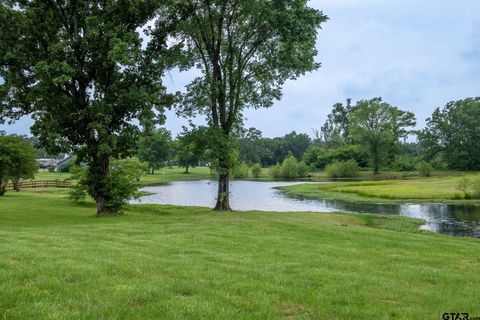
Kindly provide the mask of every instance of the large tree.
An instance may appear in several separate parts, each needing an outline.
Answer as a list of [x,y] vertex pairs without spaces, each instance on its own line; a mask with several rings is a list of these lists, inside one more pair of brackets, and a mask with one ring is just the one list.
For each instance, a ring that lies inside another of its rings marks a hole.
[[478,122],[480,118],[480,97],[476,97],[455,101],[449,102],[443,109],[437,108],[429,119],[427,119],[427,127],[419,134],[421,143],[424,148],[426,158],[432,158],[438,154],[442,154],[443,158],[450,168],[464,170],[480,170],[480,132]]
[[357,144],[365,146],[370,158],[371,165],[375,174],[379,173],[380,168],[385,162],[389,154],[401,140],[405,138],[412,132],[410,128],[416,125],[415,117],[413,113],[401,110],[385,102],[380,98],[374,98],[370,100],[362,100],[357,103],[350,115],[349,120],[349,132],[352,136],[353,141]]
[[318,27],[328,18],[319,11],[308,7],[306,0],[183,0],[163,13],[156,26],[160,27],[173,18],[179,21],[171,42],[202,72],[188,87],[188,92],[182,101],[183,111],[188,114],[205,114],[211,129],[212,141],[216,150],[216,166],[219,176],[216,210],[230,210],[229,197],[229,180],[230,172],[236,160],[233,156],[236,145],[234,133],[236,127],[241,126],[243,109],[248,108],[272,107],[273,101],[281,98],[283,86],[286,80],[295,78],[320,66],[314,59],[316,53],[315,44]]
[[[165,64],[142,47],[142,39],[138,30],[154,17],[155,13],[162,1],[158,0],[129,1],[57,0],[4,0],[0,6],[2,25],[0,29],[0,75],[6,82],[1,85],[2,105],[12,112],[19,111],[32,114],[36,122],[32,130],[47,151],[54,154],[60,152],[75,153],[79,162],[87,163],[89,169],[87,175],[89,194],[96,200],[97,216],[110,211],[108,190],[110,159],[132,155],[140,129],[135,120],[148,127],[154,124],[155,109],[162,111],[164,89],[160,81]],[[167,36],[166,32],[157,32],[155,47],[157,55],[161,54]]]

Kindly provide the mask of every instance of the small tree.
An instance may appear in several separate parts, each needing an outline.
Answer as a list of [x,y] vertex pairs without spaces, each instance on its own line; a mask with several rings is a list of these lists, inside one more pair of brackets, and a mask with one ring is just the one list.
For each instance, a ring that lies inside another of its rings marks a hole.
[[252,175],[256,178],[258,178],[260,175],[262,171],[262,168],[260,164],[259,163],[255,163],[252,167],[251,169]]
[[282,176],[283,178],[292,179],[297,177],[298,175],[298,162],[294,156],[290,154],[284,161],[282,165]]
[[180,166],[185,168],[185,174],[189,174],[189,167],[194,167],[198,164],[200,160],[204,160],[206,158],[207,138],[207,129],[203,127],[194,127],[189,131],[185,126],[182,133],[180,133],[175,142],[175,156]]
[[354,177],[358,175],[359,167],[356,161],[352,159],[345,161],[341,161],[337,160],[333,162],[325,167],[325,171],[330,177],[335,178],[341,178]]
[[433,170],[433,168],[431,164],[427,162],[423,161],[416,165],[416,169],[421,176],[425,177],[429,177],[431,174]]
[[20,179],[29,179],[34,178],[34,175],[37,170],[37,167],[35,159],[35,151],[30,143],[20,136],[0,136],[0,196],[5,195],[7,183],[11,180],[13,183],[16,191],[20,191],[19,184]]
[[276,165],[271,167],[270,170],[270,175],[274,178],[278,178],[282,177],[282,165],[281,165],[277,163]]
[[234,167],[232,171],[232,176],[237,179],[246,178],[248,178],[250,171],[250,169],[246,163],[242,162],[241,162]]
[[[110,168],[111,177],[108,184],[105,189],[105,193],[109,199],[106,205],[114,211],[112,212],[118,212],[127,205],[129,200],[139,198],[142,194],[137,190],[141,187],[140,180],[141,177],[148,167],[147,163],[142,163],[136,158],[131,159],[112,161]],[[89,180],[88,168],[82,168],[76,167],[72,175],[71,179],[77,180],[69,196],[75,201],[78,202],[83,200],[92,193],[92,186]]]
[[172,141],[170,132],[163,128],[154,130],[151,134],[146,134],[139,139],[138,148],[138,156],[140,160],[148,163],[149,167],[149,173],[153,175],[156,169],[163,166],[166,161],[170,158],[172,151]]

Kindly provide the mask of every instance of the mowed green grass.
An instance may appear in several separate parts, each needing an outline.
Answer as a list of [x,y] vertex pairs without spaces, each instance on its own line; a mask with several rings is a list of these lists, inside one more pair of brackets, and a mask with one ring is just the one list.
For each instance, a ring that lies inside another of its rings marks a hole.
[[479,297],[480,293],[480,241],[476,239],[451,237],[416,231],[420,221],[410,219],[312,213],[271,213],[259,212],[215,213],[209,209],[148,205],[133,206],[122,216],[95,219],[92,204],[76,205],[66,199],[64,190],[49,189],[45,191],[10,193],[0,199],[0,319],[339,319],[440,319],[443,312],[468,312],[472,315],[480,315]]
[[[145,185],[158,184],[170,182],[174,181],[191,180],[196,180],[211,179],[214,177],[211,173],[209,168],[205,167],[201,167],[189,168],[189,173],[187,174],[184,173],[185,169],[178,167],[165,167],[167,168],[157,169],[153,175],[142,175],[141,182]],[[38,171],[35,176],[35,180],[64,180],[70,178],[70,173],[62,173],[50,172],[44,170]]]
[[283,188],[281,189],[292,195],[303,196],[310,198],[332,198],[342,200],[362,202],[438,202],[453,203],[480,204],[480,200],[470,199],[464,199],[464,194],[456,189],[459,179],[465,177],[473,181],[480,178],[480,173],[458,173],[454,175],[406,180],[391,180],[360,182],[339,182],[324,184],[296,185]]

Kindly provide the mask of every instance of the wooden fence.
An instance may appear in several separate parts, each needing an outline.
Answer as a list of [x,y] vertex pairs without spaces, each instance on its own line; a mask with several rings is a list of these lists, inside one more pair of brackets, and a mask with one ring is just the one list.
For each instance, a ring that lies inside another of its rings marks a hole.
[[[51,187],[62,188],[70,188],[72,187],[72,183],[68,181],[54,180],[30,180],[26,181],[20,181],[19,184],[20,188],[47,188]],[[13,183],[9,183],[7,187],[9,188],[13,188]]]

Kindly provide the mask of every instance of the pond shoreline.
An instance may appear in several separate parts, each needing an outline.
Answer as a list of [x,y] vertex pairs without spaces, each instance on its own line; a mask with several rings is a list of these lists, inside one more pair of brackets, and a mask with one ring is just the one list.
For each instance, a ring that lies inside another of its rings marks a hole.
[[[329,183],[277,182],[234,180],[231,185],[232,189],[231,204],[233,209],[239,211],[292,212],[309,212],[324,213],[341,212],[359,214],[369,214],[391,216],[402,216],[411,218],[422,219],[425,223],[422,228],[433,232],[459,236],[464,236],[480,238],[480,206],[454,206],[446,204],[407,203],[373,203],[322,198],[309,199],[302,196],[294,196],[283,191],[286,188],[301,186],[317,187]],[[216,182],[209,180],[201,180],[199,181],[180,181],[162,185],[145,187],[141,190],[151,193],[153,195],[143,197],[141,202],[134,203],[159,204],[181,206],[190,206],[213,207],[216,195]]]

